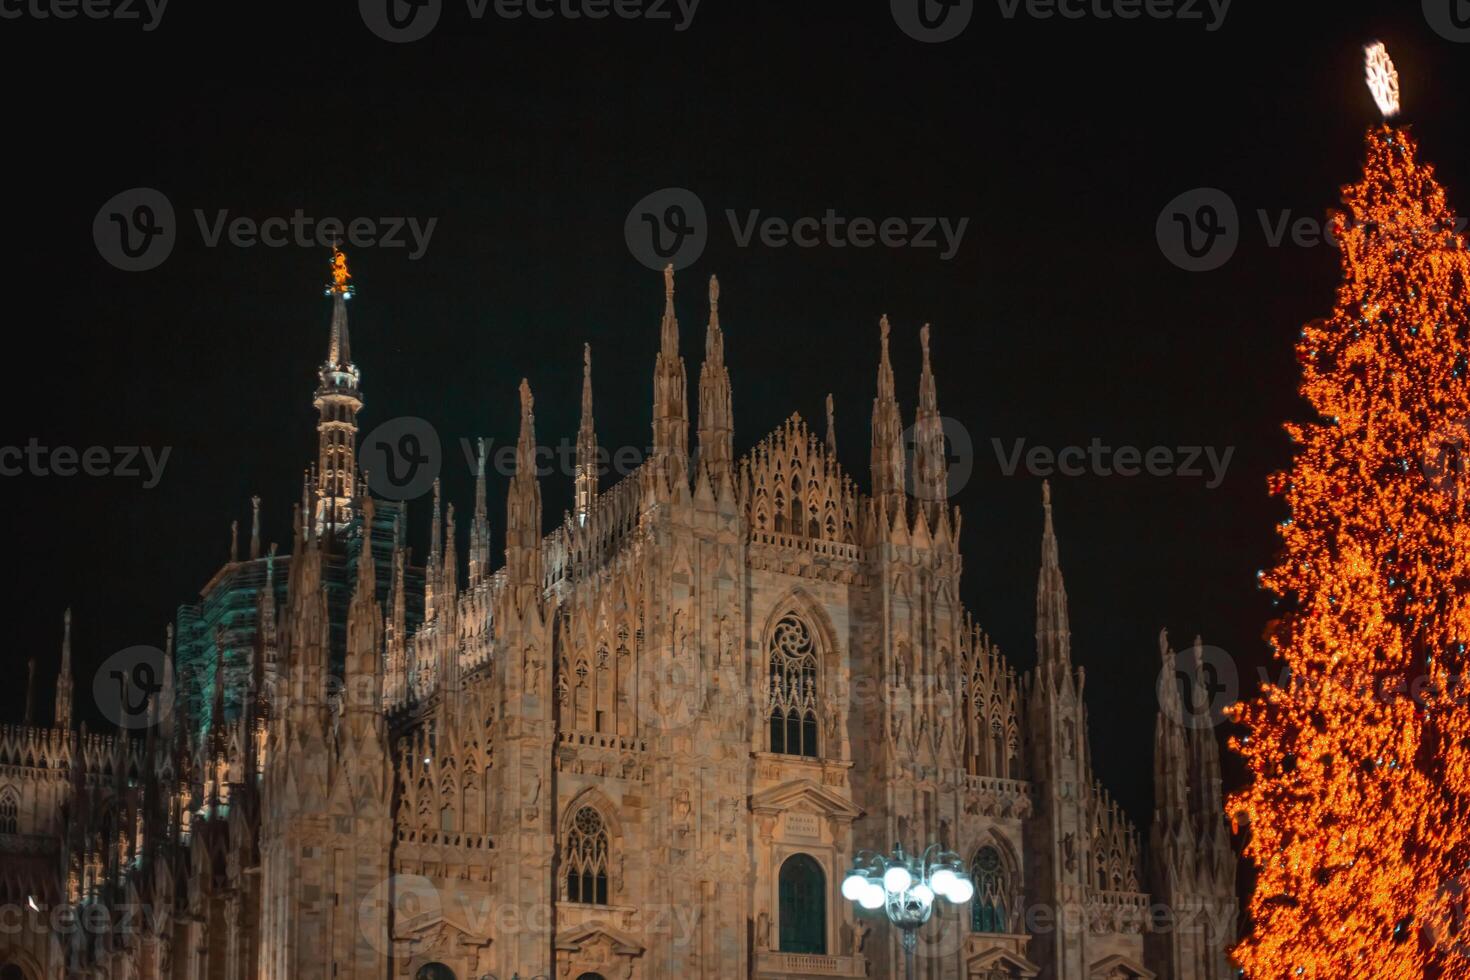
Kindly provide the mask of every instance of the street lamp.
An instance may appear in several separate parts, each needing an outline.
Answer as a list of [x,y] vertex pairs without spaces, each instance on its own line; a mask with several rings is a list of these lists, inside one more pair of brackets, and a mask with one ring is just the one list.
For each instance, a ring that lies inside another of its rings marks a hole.
[[931,918],[936,900],[941,897],[956,905],[967,903],[973,897],[974,889],[959,855],[933,843],[918,857],[905,853],[901,843],[896,843],[891,857],[862,850],[854,857],[854,866],[842,882],[841,893],[847,899],[870,911],[883,907],[890,922],[901,929],[907,979],[913,979],[913,960],[917,929]]

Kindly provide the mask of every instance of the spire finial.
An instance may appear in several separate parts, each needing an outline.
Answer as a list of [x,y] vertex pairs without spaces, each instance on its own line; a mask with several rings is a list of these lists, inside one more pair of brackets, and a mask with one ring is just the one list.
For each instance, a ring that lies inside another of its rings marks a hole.
[[261,498],[254,494],[251,498],[252,512],[252,522],[249,558],[253,560],[260,558],[260,508]]
[[719,285],[717,276],[711,274],[709,282],[709,302],[712,315],[718,312],[719,292]]
[[351,281],[352,277],[349,271],[345,255],[341,250],[338,242],[334,241],[332,245],[332,252],[329,262],[331,279],[326,288],[325,293],[330,297],[339,297],[345,300],[352,298],[355,294],[355,287]]
[[232,520],[231,525],[230,550],[229,560],[232,565],[238,561],[238,520]]
[[523,377],[520,383],[519,390],[519,395],[522,419],[523,421],[531,415],[534,403],[532,392],[527,379]]
[[666,265],[663,273],[665,290],[666,312],[672,313],[672,307],[674,291],[674,267],[672,263]]

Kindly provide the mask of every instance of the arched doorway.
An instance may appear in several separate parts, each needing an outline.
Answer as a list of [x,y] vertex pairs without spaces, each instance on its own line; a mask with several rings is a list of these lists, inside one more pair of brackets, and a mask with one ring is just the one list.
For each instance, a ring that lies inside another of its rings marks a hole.
[[0,967],[0,980],[29,980],[26,974],[19,965],[12,963]]
[[826,955],[827,950],[826,880],[824,872],[816,860],[806,854],[796,854],[787,859],[782,866],[779,875],[779,950],[783,952]]
[[593,972],[586,972],[579,975],[575,980],[606,980],[601,974]]
[[415,980],[457,980],[455,973],[445,964],[438,962],[431,962],[420,968],[415,975]]

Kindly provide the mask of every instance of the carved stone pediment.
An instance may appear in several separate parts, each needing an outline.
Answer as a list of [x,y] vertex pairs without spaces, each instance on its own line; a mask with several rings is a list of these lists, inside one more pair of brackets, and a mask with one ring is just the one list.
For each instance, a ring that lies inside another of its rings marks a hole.
[[776,815],[789,810],[803,809],[847,824],[861,816],[862,810],[840,794],[810,778],[802,778],[786,782],[753,795],[751,799],[751,812],[760,815]]
[[1119,954],[1115,954],[1095,962],[1089,969],[1089,980],[1155,980],[1157,975],[1132,958]]
[[587,971],[625,980],[633,975],[634,963],[645,951],[644,944],[630,934],[600,922],[592,922],[569,928],[559,933],[556,939],[556,953],[560,976],[576,976]]
[[1034,978],[1039,976],[1040,968],[1024,957],[1002,946],[991,946],[972,955],[966,961],[966,977],[975,980],[1012,980],[1012,978]]
[[640,956],[645,950],[643,943],[633,936],[614,927],[598,922],[592,922],[569,928],[559,933],[556,939],[557,950],[580,951],[599,945],[606,945],[619,955],[630,956]]

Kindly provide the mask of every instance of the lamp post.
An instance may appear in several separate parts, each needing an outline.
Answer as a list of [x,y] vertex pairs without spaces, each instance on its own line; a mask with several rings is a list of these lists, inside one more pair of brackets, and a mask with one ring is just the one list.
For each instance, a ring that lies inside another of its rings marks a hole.
[[917,857],[905,852],[901,843],[896,843],[891,856],[864,850],[855,855],[853,868],[844,879],[841,890],[844,897],[869,911],[883,907],[890,922],[901,929],[907,979],[913,980],[913,961],[917,930],[931,918],[936,900],[941,897],[956,905],[966,904],[973,897],[974,887],[958,854],[945,850],[938,844],[931,844]]

